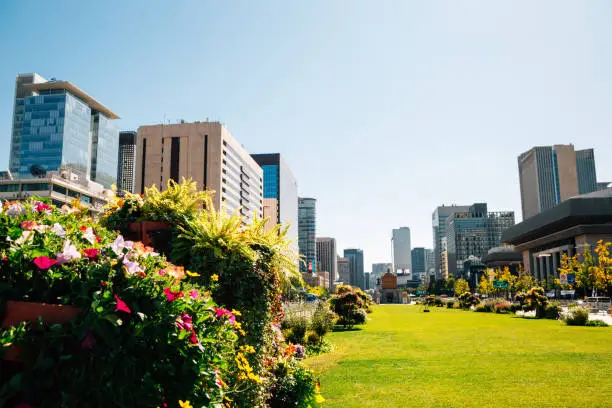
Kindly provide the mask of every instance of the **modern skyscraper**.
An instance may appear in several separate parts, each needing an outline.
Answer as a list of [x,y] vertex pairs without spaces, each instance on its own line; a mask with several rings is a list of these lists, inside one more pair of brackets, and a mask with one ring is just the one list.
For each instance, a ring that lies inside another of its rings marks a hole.
[[145,187],[156,185],[161,189],[165,189],[169,180],[181,182],[183,178],[191,178],[198,186],[215,191],[213,198],[215,208],[220,209],[223,204],[229,212],[239,212],[248,223],[255,214],[263,217],[263,171],[242,145],[237,141],[225,127],[218,122],[196,122],[188,123],[142,126],[138,128],[136,154],[136,192],[142,193]]
[[272,228],[276,224],[289,225],[288,238],[297,243],[298,237],[298,203],[297,182],[290,169],[279,153],[271,154],[251,154],[252,158],[256,161],[263,171],[263,216],[270,220],[267,224],[268,229]]
[[349,271],[350,278],[349,285],[359,287],[363,289],[365,288],[364,279],[364,265],[363,250],[359,249],[344,249],[344,257],[349,259]]
[[316,272],[316,260],[317,256],[316,251],[316,199],[312,198],[298,197],[298,235],[299,253],[305,263],[300,263],[300,272]]
[[515,225],[514,212],[510,211],[500,212],[488,212],[486,203],[477,203],[472,205],[468,211],[453,213],[448,220],[446,240],[447,248],[448,276],[468,278],[464,274],[463,264],[469,259],[480,258],[485,255],[490,249],[501,245],[501,236],[503,231]]
[[394,273],[398,273],[398,271],[403,271],[400,273],[409,273],[412,269],[411,262],[412,264],[411,255],[411,239],[409,227],[401,227],[398,229],[393,229],[392,234],[393,255]]
[[372,276],[377,277],[383,276],[388,271],[395,273],[393,269],[393,264],[391,263],[373,263],[372,266]]
[[123,195],[123,191],[134,192],[135,178],[136,171],[135,162],[136,142],[137,132],[133,131],[124,131],[119,133],[119,144],[117,178],[117,185],[118,195]]
[[338,273],[339,277],[338,281],[339,281],[346,285],[346,284],[350,284],[350,259],[345,257],[341,257],[337,256]]
[[412,271],[412,280],[420,280],[422,276],[426,273],[426,262],[427,264],[426,255],[426,249],[421,247],[417,247],[412,249],[411,253]]
[[571,145],[537,146],[519,156],[518,160],[523,220],[552,207],[575,195],[589,193],[597,190],[594,154],[593,149],[577,150]]
[[447,220],[454,212],[464,212],[469,210],[470,206],[460,206],[456,205],[446,206],[443,205],[436,208],[432,215],[433,245],[434,267],[434,276],[437,280],[442,278],[442,242],[446,236]]
[[116,182],[118,151],[118,130],[111,120],[120,118],[116,114],[73,84],[67,81],[47,80],[37,74],[21,74],[16,77],[16,82],[11,149],[9,164],[10,171],[15,176],[43,175],[49,171],[56,171],[61,168],[68,169],[78,177],[94,181],[107,187]]
[[425,248],[425,253],[426,265],[425,272],[426,270],[426,275],[429,276],[434,273],[435,269],[435,259],[434,254],[432,249]]
[[337,255],[336,242],[335,238],[321,237],[322,238],[316,237],[316,258],[319,271],[326,271],[330,273],[330,284],[331,284],[338,279],[337,272]]

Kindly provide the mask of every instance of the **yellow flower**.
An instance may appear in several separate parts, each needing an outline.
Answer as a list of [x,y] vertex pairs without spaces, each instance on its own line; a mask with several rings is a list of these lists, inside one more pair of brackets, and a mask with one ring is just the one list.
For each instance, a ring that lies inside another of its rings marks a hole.
[[242,315],[241,312],[235,309],[232,309],[231,313],[235,315],[236,316],[240,316]]
[[238,331],[242,336],[246,336],[246,332],[244,330],[240,329]]
[[212,276],[211,274],[211,281],[217,282],[219,280],[219,276],[217,274],[213,274]]
[[114,259],[110,261],[111,266],[113,266],[117,265],[118,261],[117,263],[117,260]]
[[193,408],[189,401],[182,402],[184,401],[180,400],[179,401],[179,406],[182,408]]
[[193,277],[199,277],[200,275],[200,274],[187,270],[186,273],[188,276]]

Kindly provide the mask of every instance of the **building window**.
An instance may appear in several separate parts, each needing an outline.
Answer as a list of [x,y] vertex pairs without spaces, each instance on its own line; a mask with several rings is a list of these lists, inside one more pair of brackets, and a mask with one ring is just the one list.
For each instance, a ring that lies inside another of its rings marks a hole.
[[180,137],[172,137],[171,147],[170,162],[170,179],[176,182],[180,181],[179,180],[179,171],[180,149]]

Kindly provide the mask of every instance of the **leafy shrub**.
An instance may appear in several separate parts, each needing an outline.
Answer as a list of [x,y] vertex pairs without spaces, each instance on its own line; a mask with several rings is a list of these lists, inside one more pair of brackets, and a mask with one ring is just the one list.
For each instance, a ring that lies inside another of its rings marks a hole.
[[310,326],[310,320],[308,315],[304,314],[294,313],[286,316],[284,321],[282,322],[281,327],[284,331],[283,333],[287,342],[294,344],[299,344],[303,341],[304,337]]
[[433,295],[427,295],[423,300],[423,304],[429,306],[434,306],[436,297]]
[[366,321],[367,314],[364,308],[367,304],[368,299],[360,294],[361,290],[356,290],[349,286],[345,285],[342,285],[337,288],[337,293],[331,297],[330,302],[331,307],[338,316],[338,320],[337,323],[345,327],[351,327],[357,324],[364,324]]
[[305,333],[304,338],[304,342],[309,345],[312,345],[320,343],[322,339],[314,330],[309,330]]
[[522,306],[521,305],[516,303],[512,303],[511,305],[510,303],[510,311],[511,313],[515,313],[520,310],[522,310]]
[[569,309],[567,313],[561,318],[568,326],[585,326],[588,321],[589,316],[589,312],[587,309],[580,307],[574,307]]
[[434,305],[437,307],[443,307],[444,305],[444,304],[443,300],[439,297],[436,296],[434,300]]
[[310,407],[322,401],[322,397],[318,393],[318,381],[313,372],[297,362],[295,359],[285,358],[280,358],[272,372],[275,381],[271,384],[271,398],[267,401],[267,405],[271,408],[285,408],[289,407],[304,408]]
[[555,320],[559,318],[562,312],[562,309],[559,303],[560,302],[552,302],[546,306],[545,311],[545,318],[547,319],[551,319]]
[[603,321],[598,319],[593,319],[595,320],[588,320],[585,324],[585,326],[594,327],[607,327],[609,326],[607,323]]
[[315,310],[312,316],[310,328],[314,331],[321,337],[325,336],[330,330],[332,330],[336,323],[337,317],[333,311],[331,311],[329,303],[322,301],[320,301],[317,305]]
[[502,314],[510,313],[512,308],[510,303],[506,301],[499,301],[494,303],[493,308],[494,313]]
[[493,312],[493,306],[489,303],[488,303],[483,302],[479,304],[474,308],[474,312],[480,312],[489,313]]
[[480,302],[480,301],[477,296],[474,295],[469,292],[465,292],[460,295],[458,299],[461,307],[463,309],[468,309],[472,306],[477,306]]
[[453,300],[447,300],[446,305],[447,308],[452,309],[454,307],[455,301]]
[[546,307],[548,303],[548,299],[545,295],[544,289],[541,287],[534,287],[526,291],[528,292],[524,295],[523,304],[523,310],[528,311],[535,311],[535,318],[543,318],[545,314]]
[[461,304],[459,302],[455,301],[453,304],[453,309],[461,309]]

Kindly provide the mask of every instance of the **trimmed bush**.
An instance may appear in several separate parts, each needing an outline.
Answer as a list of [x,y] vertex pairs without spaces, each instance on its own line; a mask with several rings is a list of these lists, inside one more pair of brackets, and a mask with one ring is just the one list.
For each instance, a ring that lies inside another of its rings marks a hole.
[[588,321],[589,313],[587,309],[580,307],[575,307],[569,309],[567,313],[563,317],[563,321],[569,326],[585,326]]
[[481,303],[475,307],[474,312],[487,313],[491,313],[493,310],[493,306],[489,303],[484,302],[482,303]]
[[434,305],[437,307],[443,307],[444,305],[443,300],[439,297],[435,297],[434,300]]
[[357,324],[365,324],[367,313],[365,309],[371,301],[371,298],[360,290],[347,285],[342,285],[337,288],[336,294],[331,297],[330,301],[330,305],[332,309],[338,316],[337,324],[349,328]]
[[555,320],[559,318],[562,312],[562,309],[559,303],[560,302],[553,302],[549,304],[548,304],[545,309],[545,318],[547,319],[551,319]]
[[446,303],[446,307],[450,309],[454,308],[455,301],[453,300],[448,300]]
[[512,303],[511,305],[510,303],[510,311],[511,313],[515,313],[520,310],[522,310],[522,306],[521,305],[516,303]]
[[320,337],[314,330],[309,330],[305,333],[304,338],[304,342],[309,345],[314,345],[320,343],[321,339],[321,335]]
[[282,322],[281,327],[284,331],[286,341],[293,344],[300,344],[309,328],[310,324],[310,318],[305,314],[300,314],[297,313],[286,316],[285,320]]
[[590,320],[585,323],[585,326],[594,327],[608,327],[609,325],[605,322],[601,320],[596,319],[594,320]]
[[468,309],[472,306],[477,306],[480,302],[480,301],[477,296],[473,295],[469,292],[464,292],[464,293],[460,295],[458,299],[461,307],[463,309]]

